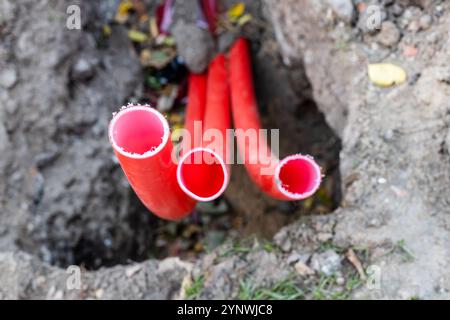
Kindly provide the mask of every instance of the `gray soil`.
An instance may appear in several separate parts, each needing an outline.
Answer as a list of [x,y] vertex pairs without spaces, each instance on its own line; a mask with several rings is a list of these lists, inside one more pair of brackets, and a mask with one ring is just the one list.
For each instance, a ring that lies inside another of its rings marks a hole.
[[[173,257],[149,259],[159,221],[145,210],[131,191],[109,145],[106,130],[111,115],[118,107],[141,93],[142,77],[140,64],[123,27],[114,25],[111,37],[103,37],[100,31],[107,7],[97,1],[82,1],[83,31],[69,30],[65,27],[67,6],[78,1],[26,0],[0,0],[0,299],[93,299],[253,298],[265,292],[279,292],[281,284],[292,283],[302,298],[442,298],[450,298],[449,260],[450,146],[449,122],[450,74],[449,4],[444,1],[366,1],[382,8],[383,30],[366,30],[367,15],[357,1],[336,1],[295,0],[246,2],[255,19],[243,32],[251,40],[257,93],[264,124],[269,128],[281,128],[281,155],[302,151],[315,156],[326,174],[324,185],[332,194],[334,212],[307,212],[302,204],[290,205],[265,198],[250,182],[241,166],[234,168],[232,182],[225,196],[233,209],[246,223],[241,235],[210,252],[188,260]],[[367,78],[367,63],[393,62],[403,67],[409,76],[406,84],[387,89],[376,88]],[[72,291],[66,285],[66,266],[82,265],[82,288]],[[380,276],[378,286],[368,286],[365,279],[375,269]],[[219,50],[226,48],[235,35],[226,34],[219,41]],[[204,45],[189,44],[194,48],[210,48],[209,40],[202,36],[197,37]],[[247,238],[254,234],[265,236],[267,240]],[[412,47],[418,50],[413,56],[406,54]],[[237,1],[223,1],[225,7]],[[192,65],[199,61],[186,59]]]

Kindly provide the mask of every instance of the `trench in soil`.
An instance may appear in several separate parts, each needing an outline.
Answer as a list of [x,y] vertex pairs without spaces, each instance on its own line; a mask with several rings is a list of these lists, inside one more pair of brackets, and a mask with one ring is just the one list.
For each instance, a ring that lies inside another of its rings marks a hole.
[[[232,173],[237,179],[232,179],[229,191],[222,197],[210,203],[201,203],[192,215],[179,222],[168,222],[159,219],[148,211],[130,189],[128,196],[118,196],[114,193],[105,201],[111,201],[115,207],[121,208],[126,201],[128,207],[125,219],[121,217],[109,224],[111,239],[105,239],[100,232],[93,231],[92,224],[101,226],[104,222],[93,213],[89,213],[87,219],[83,218],[76,219],[63,226],[78,236],[75,244],[65,245],[52,237],[62,227],[56,223],[46,222],[46,229],[38,239],[26,234],[18,244],[20,248],[38,256],[47,262],[60,267],[76,264],[91,270],[155,258],[160,259],[172,256],[176,256],[186,260],[195,260],[226,241],[238,241],[254,236],[269,239],[283,226],[291,223],[306,215],[317,215],[330,213],[339,206],[341,198],[340,190],[339,157],[341,146],[340,141],[327,124],[323,115],[310,97],[302,97],[292,104],[284,91],[286,86],[297,87],[295,83],[288,84],[286,79],[274,77],[273,73],[282,69],[273,64],[271,69],[267,69],[267,59],[263,58],[261,63],[254,64],[255,84],[263,124],[267,129],[274,128],[280,129],[280,153],[281,157],[294,153],[311,154],[316,159],[325,175],[321,187],[313,197],[297,202],[285,202],[266,199],[260,192],[256,192],[247,177],[243,168],[233,168]],[[106,184],[112,185],[117,182],[110,175],[123,175],[118,165],[113,171],[105,173]],[[236,198],[244,198],[244,204],[237,205]],[[247,179],[247,183],[238,183]],[[41,252],[43,246],[47,252]]]
[[[313,101],[308,101],[298,107],[292,119],[294,127],[305,133],[298,142],[298,149],[305,153],[313,154],[321,166],[326,176],[320,189],[314,196],[304,201],[294,202],[270,201],[261,216],[254,218],[259,213],[250,213],[235,209],[226,195],[210,203],[201,203],[192,215],[180,222],[171,222],[160,220],[148,211],[130,189],[130,204],[127,219],[133,233],[120,234],[124,230],[118,226],[116,230],[112,230],[116,244],[113,249],[105,245],[103,239],[92,240],[87,234],[72,248],[54,247],[49,239],[47,245],[54,257],[53,264],[62,267],[72,264],[81,265],[90,270],[154,258],[160,259],[174,255],[187,260],[195,260],[226,241],[238,241],[253,236],[270,239],[275,231],[266,226],[285,226],[305,215],[330,213],[339,205],[340,199],[339,154],[340,142],[327,125],[322,114],[318,111]],[[261,201],[261,195],[249,192],[244,188],[237,188],[244,194],[249,194],[248,203]],[[291,134],[281,129],[280,136],[282,140]]]
[[[268,106],[261,105],[264,125],[270,128],[280,127],[281,157],[296,151],[313,155],[321,167],[325,176],[320,189],[313,197],[297,202],[265,201],[265,196],[258,192],[247,190],[250,183],[230,187],[233,191],[212,202],[200,204],[192,215],[179,222],[164,221],[149,213],[130,189],[128,199],[111,197],[110,201],[118,201],[117,208],[121,208],[121,201],[129,201],[125,220],[119,220],[109,233],[113,235],[113,246],[100,236],[92,236],[92,231],[82,219],[76,219],[65,227],[81,235],[75,245],[61,246],[61,242],[51,238],[57,228],[61,228],[56,224],[49,224],[45,239],[39,239],[48,252],[44,253],[32,246],[19,243],[20,247],[26,251],[36,254],[49,263],[62,267],[74,264],[80,265],[89,270],[142,261],[153,258],[161,259],[166,257],[175,256],[188,260],[195,260],[226,241],[238,241],[253,236],[270,239],[279,228],[291,223],[305,215],[328,214],[338,207],[341,198],[340,191],[339,161],[340,141],[328,126],[312,100],[304,100],[293,112],[272,110],[272,115]],[[258,212],[249,212],[235,207],[233,197],[237,192],[245,197],[245,205],[252,207],[263,200],[265,206]],[[232,168],[232,174],[239,175],[238,180],[248,179],[243,168]],[[50,260],[45,258],[44,254],[52,256]],[[36,240],[29,237],[28,241],[32,243]],[[100,226],[103,221],[94,221]],[[290,141],[285,147],[283,141]],[[91,219],[95,219],[95,215],[91,215]],[[124,222],[128,228],[123,227]]]

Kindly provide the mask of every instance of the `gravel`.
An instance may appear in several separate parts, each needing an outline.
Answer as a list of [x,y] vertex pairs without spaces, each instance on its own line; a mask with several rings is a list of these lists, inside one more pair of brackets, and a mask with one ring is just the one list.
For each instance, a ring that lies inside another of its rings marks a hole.
[[335,273],[341,269],[341,258],[334,250],[328,250],[322,253],[314,254],[311,259],[311,263],[310,264],[312,269],[318,272],[324,273],[325,275],[329,276]]

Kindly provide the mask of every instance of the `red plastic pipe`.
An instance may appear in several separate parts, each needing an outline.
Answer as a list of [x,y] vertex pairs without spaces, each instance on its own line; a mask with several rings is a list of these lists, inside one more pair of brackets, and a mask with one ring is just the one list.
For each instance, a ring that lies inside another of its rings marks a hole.
[[164,117],[156,110],[146,105],[128,105],[115,114],[109,125],[109,138],[115,153],[130,184],[139,198],[148,209],[161,218],[169,220],[179,220],[190,214],[196,203],[182,191],[177,182],[176,175],[177,164],[172,161],[173,146],[170,137],[169,125]]
[[180,187],[187,194],[194,199],[200,201],[210,201],[215,199],[221,195],[225,190],[228,184],[230,175],[230,170],[226,163],[229,150],[226,137],[227,131],[231,126],[230,113],[230,104],[228,80],[228,75],[226,67],[226,60],[224,55],[218,55],[210,64],[208,72],[207,87],[206,109],[204,118],[202,146],[193,149],[182,156],[178,165],[177,176]]
[[229,139],[227,139],[227,132],[231,127],[229,77],[226,63],[227,61],[225,55],[219,53],[210,63],[207,82],[208,90],[204,123],[203,146],[216,151],[224,160],[228,160],[229,152]]
[[203,126],[206,104],[206,98],[207,78],[206,74],[196,74],[190,73],[188,81],[188,102],[186,107],[186,111],[184,129],[188,133],[183,136],[181,155],[182,155],[195,148],[201,147],[202,143]]
[[212,34],[215,34],[217,23],[217,12],[218,10],[217,5],[217,1],[215,0],[200,0],[200,4],[203,11],[205,17],[208,23],[209,29]]
[[[320,168],[311,157],[299,154],[289,156],[280,161],[272,152],[265,139],[260,133],[261,127],[257,104],[254,92],[250,57],[248,43],[243,37],[235,42],[230,52],[229,63],[232,110],[238,149],[251,178],[263,192],[277,199],[286,200],[300,200],[308,197],[315,193],[320,185],[322,179]],[[253,133],[257,141],[250,141],[245,134],[239,134],[239,130],[243,133]]]

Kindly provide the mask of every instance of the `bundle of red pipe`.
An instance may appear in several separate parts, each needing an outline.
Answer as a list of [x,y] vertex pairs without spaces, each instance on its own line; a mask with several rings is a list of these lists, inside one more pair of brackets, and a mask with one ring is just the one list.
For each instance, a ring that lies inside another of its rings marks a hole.
[[[169,125],[164,117],[157,111],[149,106],[129,105],[118,112],[111,121],[109,128],[109,138],[122,168],[135,192],[148,209],[163,219],[172,220],[180,220],[191,213],[197,201],[211,201],[220,196],[226,189],[230,176],[230,159],[229,132],[232,114],[238,150],[252,180],[264,193],[277,199],[286,200],[302,200],[315,193],[321,182],[320,168],[311,157],[297,154],[289,156],[280,161],[272,152],[265,139],[260,133],[261,126],[254,92],[248,42],[240,37],[232,47],[228,59],[221,53],[210,64],[207,75],[190,74],[189,79],[188,103],[182,144],[179,159],[174,157],[175,152],[170,137]],[[251,142],[248,137],[255,137]]]

